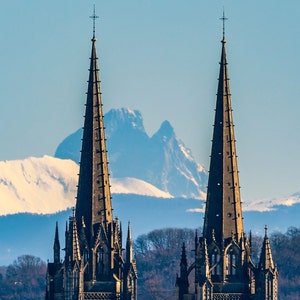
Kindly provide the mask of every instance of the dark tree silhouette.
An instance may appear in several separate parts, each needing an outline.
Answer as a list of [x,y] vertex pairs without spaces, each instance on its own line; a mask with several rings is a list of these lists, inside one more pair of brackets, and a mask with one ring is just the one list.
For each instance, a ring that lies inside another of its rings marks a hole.
[[[140,235],[134,242],[135,255],[139,277],[138,282],[138,300],[162,300],[175,299],[175,285],[176,275],[179,271],[180,256],[183,242],[185,241],[188,263],[191,264],[194,258],[194,247],[195,231],[191,229],[182,229],[168,228],[149,232],[148,234]],[[6,267],[0,267],[0,300],[41,300],[45,298],[45,287],[46,265],[40,258],[30,255],[24,255],[19,257],[10,265]],[[290,227],[286,233],[274,232],[270,237],[271,244],[274,260],[278,267],[279,273],[279,300],[296,300],[300,299],[300,228]],[[257,263],[261,248],[263,238],[259,236],[252,236],[253,259]],[[190,276],[190,288],[193,289],[193,278]]]
[[185,242],[189,261],[192,260],[195,236],[195,230],[187,229],[166,228],[152,231],[147,234],[141,235],[135,240],[134,245],[139,278],[138,283],[138,300],[160,300],[175,299],[175,286],[176,274],[179,270],[179,264],[182,246],[183,242]]
[[35,300],[44,299],[45,295],[45,287],[46,265],[40,258],[30,255],[24,255],[17,258],[12,264],[7,267],[5,277],[3,276],[2,281],[0,287],[0,299],[7,299],[16,300],[20,299],[25,300]]
[[[134,244],[139,278],[138,282],[139,300],[160,300],[175,299],[175,279],[179,269],[182,242],[185,240],[188,263],[191,264],[194,258],[194,247],[195,231],[190,229],[179,229],[169,228],[167,229],[155,230],[140,236],[136,239]],[[278,267],[279,273],[279,300],[300,300],[300,228],[291,227],[285,234],[278,232],[271,234],[270,238],[274,260]],[[262,245],[263,237],[259,236],[252,236],[252,246],[254,263],[258,263]],[[193,290],[193,278],[191,273],[190,280],[190,289]]]

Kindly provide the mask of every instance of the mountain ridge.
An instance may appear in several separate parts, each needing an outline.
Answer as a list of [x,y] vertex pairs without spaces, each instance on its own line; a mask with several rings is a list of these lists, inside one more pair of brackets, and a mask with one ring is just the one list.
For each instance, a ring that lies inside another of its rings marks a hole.
[[[173,127],[167,120],[163,122],[157,132],[150,137],[146,132],[143,123],[142,114],[137,110],[133,110],[125,108],[112,109],[105,115],[105,119],[106,132],[108,155],[112,177],[127,177],[140,179],[153,185],[163,191],[169,193],[175,197],[180,197],[204,199],[207,181],[207,172],[201,164],[197,163],[193,156],[192,151],[177,137]],[[79,157],[81,144],[82,128],[75,132],[64,139],[57,148],[54,157],[71,159],[77,163],[79,162]]]

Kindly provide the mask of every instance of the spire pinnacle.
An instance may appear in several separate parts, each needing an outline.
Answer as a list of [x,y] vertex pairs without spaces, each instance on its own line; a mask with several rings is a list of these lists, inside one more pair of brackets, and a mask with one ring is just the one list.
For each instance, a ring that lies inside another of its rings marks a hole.
[[59,264],[60,262],[60,244],[59,239],[58,226],[58,222],[56,222],[55,235],[54,243],[53,247],[54,253],[54,263]]
[[127,264],[128,264],[132,263],[133,259],[133,255],[132,242],[131,231],[130,222],[128,222],[128,231],[127,235],[126,252],[126,260]]
[[222,20],[223,24],[223,37],[222,42],[226,41],[225,40],[225,22],[229,19],[225,17],[225,12],[223,7],[223,16],[219,19]]
[[270,269],[274,269],[275,267],[275,266],[272,255],[270,241],[268,237],[268,228],[266,224],[265,229],[265,235],[263,245],[261,251],[260,257],[259,268],[262,269],[266,270],[270,268]]
[[94,4],[93,15],[89,17],[92,19],[93,19],[93,38],[95,38],[95,20],[100,17],[96,15],[95,10],[95,6]]
[[128,223],[128,228],[127,239],[131,240],[132,239],[131,235],[131,231],[130,220]]
[[266,224],[264,230],[265,228],[265,237],[269,236],[268,235],[268,226]]

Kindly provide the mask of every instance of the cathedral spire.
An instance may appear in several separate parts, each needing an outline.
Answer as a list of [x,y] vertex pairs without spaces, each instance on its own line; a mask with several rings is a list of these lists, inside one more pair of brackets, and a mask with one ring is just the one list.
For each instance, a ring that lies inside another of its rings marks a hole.
[[76,213],[77,225],[81,224],[82,217],[84,218],[86,227],[88,228],[87,239],[91,241],[100,224],[107,234],[113,220],[109,179],[108,164],[104,126],[99,73],[98,64],[98,58],[96,52],[95,23],[96,16],[95,11],[92,17],[93,21],[93,29],[92,48],[90,62],[88,86],[84,126],[83,131],[82,146],[80,168],[76,207]]
[[[278,273],[273,261],[268,236],[266,232],[258,267],[254,265],[252,258],[251,237],[249,241],[244,234],[236,150],[230,90],[226,52],[225,25],[226,18],[223,12],[223,34],[221,42],[222,46],[217,95],[214,124],[206,204],[203,230],[203,234],[198,240],[197,233],[195,240],[195,259],[188,269],[189,273],[194,267],[195,290],[191,294],[186,289],[182,294],[185,280],[184,272],[176,279],[177,295],[176,300],[193,299],[267,299],[278,300],[277,291]],[[181,261],[181,270],[185,270],[187,266]]]
[[239,182],[233,120],[232,116],[231,97],[227,65],[225,32],[224,23],[226,19],[223,14],[223,34],[220,66],[214,126],[211,153],[210,168],[208,184],[205,216],[203,234],[210,242],[213,231],[217,242],[220,243],[225,240],[234,236],[238,242],[243,236],[243,225]]
[[66,241],[65,254],[65,259],[61,264],[48,263],[46,299],[112,299],[117,300],[124,299],[137,300],[137,274],[135,262],[132,258],[132,244],[130,227],[128,228],[127,253],[127,262],[123,255],[121,226],[118,219],[113,219],[108,167],[103,110],[102,105],[98,59],[96,52],[95,21],[97,17],[94,9],[92,17],[93,23],[92,49],[90,60],[88,86],[83,131],[81,157],[77,193],[76,206],[65,232]]

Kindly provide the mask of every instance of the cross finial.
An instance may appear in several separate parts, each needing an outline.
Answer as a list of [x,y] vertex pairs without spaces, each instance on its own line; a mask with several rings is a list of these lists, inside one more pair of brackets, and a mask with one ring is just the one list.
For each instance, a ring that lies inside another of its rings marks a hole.
[[222,20],[223,24],[223,40],[225,40],[225,21],[229,19],[225,17],[225,12],[223,8],[223,16],[219,19]]
[[93,19],[93,37],[95,37],[95,20],[98,18],[100,18],[96,15],[95,10],[95,6],[94,4],[93,15],[89,17],[92,19]]

